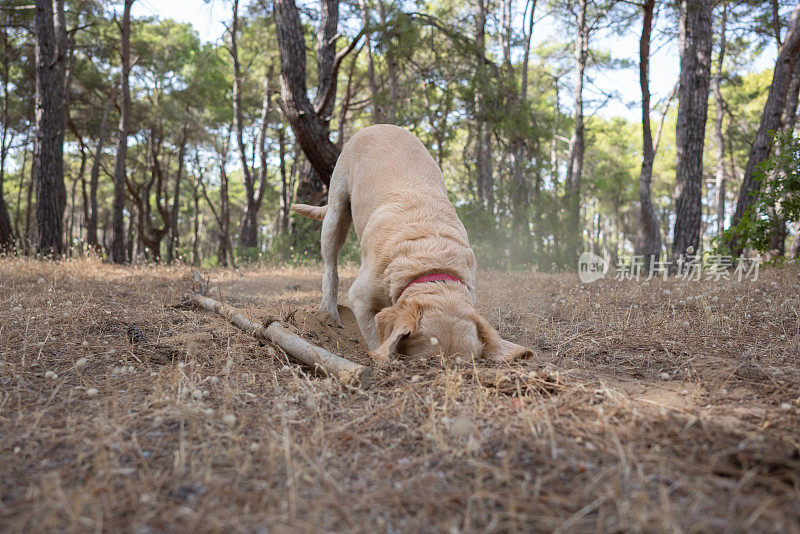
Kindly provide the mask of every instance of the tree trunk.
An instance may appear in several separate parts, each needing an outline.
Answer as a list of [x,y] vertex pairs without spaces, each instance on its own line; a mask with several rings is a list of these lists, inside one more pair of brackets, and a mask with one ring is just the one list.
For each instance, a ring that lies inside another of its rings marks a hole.
[[659,260],[661,247],[658,219],[655,214],[652,201],[651,186],[653,166],[655,154],[653,145],[650,118],[649,63],[651,35],[655,0],[646,0],[643,6],[643,25],[639,48],[640,62],[639,76],[642,98],[641,105],[643,142],[642,163],[639,181],[640,213],[640,222],[638,227],[637,244],[637,254],[645,257],[645,264],[649,269]]
[[64,212],[66,204],[66,192],[63,175],[63,144],[66,113],[65,104],[65,69],[66,65],[64,5],[63,0],[37,0],[35,20],[36,91],[35,102],[36,139],[34,158],[36,162],[34,166],[37,200],[37,219],[39,234],[39,252],[44,255],[57,256],[64,253]]
[[[379,124],[383,122],[383,115],[381,107],[379,103],[379,90],[375,75],[373,55],[371,40],[372,36],[372,31],[366,35],[367,67],[367,78],[370,94],[370,100],[372,115],[372,124]],[[371,21],[368,7],[365,0],[359,0],[359,6],[362,17],[362,22],[365,28],[371,26]]]
[[703,151],[709,92],[712,41],[712,16],[713,0],[680,0],[679,35],[681,55],[680,84],[678,94],[679,102],[676,132],[676,219],[672,249],[673,257],[685,254],[691,247],[694,253],[699,253],[702,207],[701,203]]
[[723,74],[724,61],[726,46],[727,4],[723,4],[720,25],[720,34],[719,49],[715,74],[711,81],[711,85],[714,96],[716,114],[714,128],[714,134],[716,153],[716,170],[715,177],[717,216],[717,226],[716,233],[718,237],[722,237],[724,229],[726,187],[727,181],[727,174],[725,162],[725,145],[722,127],[724,115],[724,103],[721,93],[720,87]]
[[[512,208],[515,246],[511,248],[515,253],[517,263],[524,263],[530,259],[532,251],[531,240],[531,233],[529,227],[530,193],[530,183],[524,173],[524,165],[527,160],[526,139],[522,132],[517,131],[512,136],[511,143],[513,162]],[[528,71],[536,2],[536,0],[529,0],[525,13],[530,9],[528,25],[523,31],[524,41],[524,48],[518,97],[514,99],[518,105],[524,106],[527,100],[528,82]],[[510,19],[513,8],[511,0],[507,0],[504,12],[507,13],[506,44],[504,48],[505,62],[510,67],[512,63],[510,43],[513,37],[510,25]]]
[[194,209],[193,228],[192,253],[192,264],[197,267],[200,264],[199,249],[200,218],[199,203],[199,196],[196,190],[193,196]]
[[[774,69],[773,78],[758,130],[747,161],[735,211],[731,221],[731,227],[738,225],[747,210],[756,202],[760,189],[760,183],[755,179],[758,167],[769,155],[775,131],[779,129],[786,102],[786,98],[795,64],[800,51],[800,3],[793,11],[785,39],[779,53]],[[737,256],[745,245],[734,240],[730,243],[732,252]]]
[[[396,120],[397,108],[397,101],[399,93],[399,85],[398,62],[393,50],[389,49],[386,53],[387,72],[387,76],[389,80],[389,99],[385,119],[389,124],[394,124]],[[382,27],[386,29],[387,20],[387,16],[383,0],[377,0],[377,7],[379,16],[379,20]]]
[[[800,98],[800,61],[795,61],[794,70],[786,98],[784,117],[780,129],[781,133],[789,132],[793,132],[797,117],[798,101]],[[772,225],[770,235],[770,250],[776,251],[778,256],[784,256],[786,251],[787,223],[783,214],[780,202],[769,210],[769,215],[772,220]],[[796,234],[791,247],[792,256],[794,257],[795,243],[797,237]],[[785,178],[785,170],[779,171]],[[780,145],[776,151],[780,153]]]
[[220,194],[219,211],[215,208],[215,203],[211,200],[204,183],[202,171],[202,167],[199,162],[199,156],[196,155],[197,166],[199,173],[198,181],[203,194],[217,222],[219,231],[219,239],[218,260],[220,265],[225,267],[229,265],[235,266],[229,232],[230,219],[229,212],[228,179],[226,168],[228,149],[229,151],[228,139],[230,131],[226,139],[217,149],[217,153],[219,157],[220,181]]
[[[70,218],[67,235],[68,235],[65,252],[69,253],[73,244],[75,216],[75,202],[77,183],[85,183],[85,176],[87,153],[84,141],[80,136],[77,136],[79,141],[81,156],[78,175],[73,181],[70,198]],[[80,241],[80,229],[77,234]]]
[[87,222],[87,239],[89,246],[96,250],[100,249],[97,235],[98,215],[97,194],[99,179],[100,164],[102,157],[102,151],[106,140],[107,124],[111,107],[116,98],[116,83],[114,85],[105,106],[98,134],[97,144],[90,174],[90,181],[89,202],[90,206],[89,215]]
[[[238,51],[238,27],[239,23],[238,10],[238,0],[234,0],[232,4],[232,24],[230,29],[231,45],[229,50],[232,60],[234,73],[233,88],[233,108],[234,133],[239,155],[245,189],[246,206],[241,226],[240,237],[240,246],[245,249],[257,247],[258,229],[258,217],[265,184],[261,182],[257,194],[254,176],[255,170],[248,165],[244,137],[244,118],[242,106],[242,74]],[[263,137],[265,132],[269,98],[269,70],[264,80],[264,103],[261,116],[262,124],[259,138],[256,144],[262,156],[264,151]],[[265,168],[261,168],[261,172],[264,177]],[[261,157],[262,163],[267,158]]]
[[219,261],[220,265],[224,267],[234,264],[233,259],[232,248],[230,236],[230,222],[229,203],[228,178],[225,167],[225,162],[227,158],[227,145],[221,156],[220,173],[220,238]]
[[126,259],[124,219],[125,198],[127,175],[126,168],[130,107],[129,75],[130,71],[130,11],[134,0],[124,0],[124,7],[121,27],[121,40],[120,51],[121,67],[120,71],[121,91],[120,121],[118,131],[118,138],[114,176],[113,224],[112,259],[115,263],[124,263]]
[[26,255],[30,254],[30,248],[34,241],[33,236],[32,220],[33,206],[33,192],[36,179],[36,170],[35,145],[36,141],[34,138],[34,150],[32,154],[31,169],[31,174],[32,178],[28,183],[26,199],[25,230],[25,237],[23,241],[23,248]]
[[475,138],[476,148],[477,183],[479,201],[483,207],[491,211],[493,207],[493,175],[491,145],[491,128],[488,123],[487,119],[489,108],[485,92],[488,84],[487,75],[485,35],[486,13],[484,0],[477,0],[477,11],[475,17],[475,32],[474,39],[477,56],[477,61],[475,79],[475,94],[476,134]]
[[280,230],[284,234],[288,231],[289,215],[289,193],[287,180],[286,163],[286,148],[285,131],[282,124],[278,131],[279,149],[279,158],[281,185],[281,213],[282,211]]
[[30,130],[26,134],[25,140],[22,145],[23,154],[22,161],[19,172],[19,185],[17,193],[16,211],[14,218],[14,224],[15,232],[20,239],[23,240],[25,236],[21,227],[22,221],[22,193],[25,188],[24,185],[29,151],[28,146],[30,139]]
[[[4,52],[3,71],[3,94],[2,117],[2,136],[0,139],[0,251],[12,247],[15,237],[4,196],[5,167],[9,146],[13,140],[13,135],[11,140],[8,139],[8,107],[10,63],[7,56],[8,46],[8,28],[3,25],[3,48]],[[24,167],[20,173],[24,174]]]
[[[587,6],[588,0],[578,0],[579,9],[577,21],[578,38],[576,42],[575,58],[576,72],[576,84],[574,92],[575,110],[575,124],[573,134],[570,140],[565,185],[567,224],[567,254],[574,254],[576,258],[581,252],[580,196],[585,147],[585,132],[583,102],[583,96],[584,74],[588,57],[589,27],[587,20]],[[573,257],[567,260],[572,261]]]
[[[305,201],[318,197],[323,197],[321,184],[327,185],[340,150],[329,138],[329,127],[330,113],[333,107],[333,98],[329,101],[324,110],[317,111],[308,98],[306,80],[306,57],[304,36],[297,8],[293,0],[275,0],[274,13],[281,60],[281,93],[284,112],[293,130],[296,141],[302,148],[314,173],[304,173],[302,188],[303,197],[298,190],[298,199]],[[336,28],[338,21],[338,0],[322,0],[322,14],[317,39],[318,82],[317,101],[322,100],[328,91],[328,84],[337,82],[333,72]]]
[[175,250],[179,245],[179,236],[178,219],[180,208],[180,190],[184,172],[186,150],[188,138],[188,122],[184,124],[178,156],[178,166],[175,179],[172,204],[170,210],[170,234],[167,246],[167,262],[172,263],[175,259]]

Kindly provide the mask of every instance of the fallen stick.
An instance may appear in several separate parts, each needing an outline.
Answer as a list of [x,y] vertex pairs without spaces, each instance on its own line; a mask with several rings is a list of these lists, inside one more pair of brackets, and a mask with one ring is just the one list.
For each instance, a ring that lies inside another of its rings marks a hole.
[[[334,377],[342,383],[367,389],[372,383],[372,369],[361,365],[336,355],[321,347],[315,346],[304,339],[288,331],[279,322],[274,321],[265,326],[259,325],[248,320],[236,309],[211,298],[196,293],[187,297],[183,304],[190,304],[213,312],[223,317],[241,329],[257,338],[273,342],[294,359]],[[205,282],[200,285],[200,292],[205,292]],[[195,273],[195,281],[199,280],[199,274]]]

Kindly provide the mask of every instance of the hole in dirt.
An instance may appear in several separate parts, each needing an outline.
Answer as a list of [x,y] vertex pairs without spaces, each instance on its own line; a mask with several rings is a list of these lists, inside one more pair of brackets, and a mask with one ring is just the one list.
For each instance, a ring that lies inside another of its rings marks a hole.
[[476,370],[471,373],[471,378],[475,379],[485,387],[494,389],[498,394],[511,397],[520,397],[532,394],[539,394],[556,395],[566,388],[563,378],[557,373],[541,371],[493,370]]

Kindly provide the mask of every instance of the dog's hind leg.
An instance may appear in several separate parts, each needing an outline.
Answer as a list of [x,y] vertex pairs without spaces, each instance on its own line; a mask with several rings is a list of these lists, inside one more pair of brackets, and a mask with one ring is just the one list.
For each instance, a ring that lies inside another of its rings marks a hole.
[[324,272],[322,286],[322,300],[319,311],[328,314],[341,326],[341,322],[337,308],[338,292],[338,259],[340,251],[347,237],[352,220],[349,193],[347,189],[347,179],[343,176],[339,175],[334,171],[330,184],[328,199],[328,208],[324,218],[321,236],[321,250],[324,263]]

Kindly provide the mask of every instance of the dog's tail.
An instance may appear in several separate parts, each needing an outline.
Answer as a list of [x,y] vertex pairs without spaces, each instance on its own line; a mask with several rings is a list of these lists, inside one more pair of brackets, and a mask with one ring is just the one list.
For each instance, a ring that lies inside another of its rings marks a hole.
[[303,204],[291,204],[290,209],[306,217],[317,220],[323,220],[327,212],[328,206],[314,206]]

